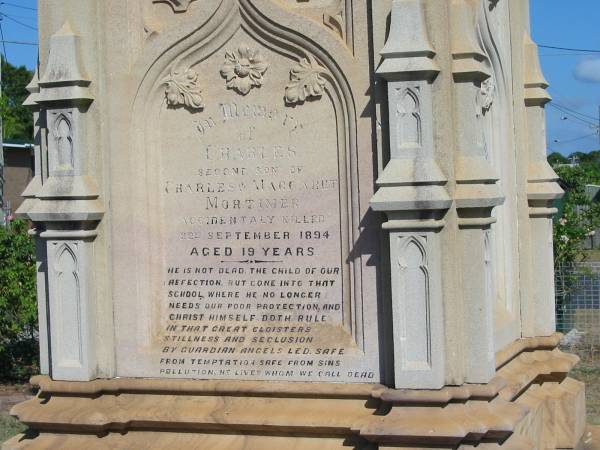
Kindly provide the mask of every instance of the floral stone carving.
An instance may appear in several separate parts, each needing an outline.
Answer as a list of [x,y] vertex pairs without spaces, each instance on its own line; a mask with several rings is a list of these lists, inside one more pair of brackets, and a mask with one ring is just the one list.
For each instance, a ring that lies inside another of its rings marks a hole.
[[481,83],[481,86],[478,97],[478,102],[481,108],[484,113],[490,110],[494,101],[496,92],[495,80],[492,76]]
[[318,98],[322,96],[326,82],[322,75],[325,71],[310,54],[308,58],[304,58],[299,61],[297,65],[290,70],[290,83],[286,86],[285,93],[285,100],[287,104],[293,104],[304,103],[309,98]]
[[204,108],[204,103],[198,81],[199,75],[193,69],[187,69],[183,72],[172,70],[170,74],[163,82],[167,86],[165,93],[168,106],[175,107],[185,107],[194,110],[200,110]]
[[264,58],[259,50],[252,50],[245,45],[241,45],[236,51],[227,51],[225,55],[225,62],[221,70],[221,74],[226,80],[226,85],[228,89],[233,89],[243,95],[247,95],[253,87],[261,87],[264,81],[263,74],[267,71],[269,64]]

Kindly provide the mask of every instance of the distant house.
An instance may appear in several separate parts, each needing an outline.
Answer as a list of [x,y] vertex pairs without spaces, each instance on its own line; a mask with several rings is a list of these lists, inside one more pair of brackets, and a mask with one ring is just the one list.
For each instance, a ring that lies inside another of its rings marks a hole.
[[579,166],[580,162],[578,156],[574,155],[573,154],[570,158],[570,162],[568,163],[560,164],[556,164],[552,167],[556,168],[565,167],[571,167],[571,168]]
[[3,147],[2,158],[0,158],[0,203],[3,213],[0,218],[5,220],[11,217],[21,204],[23,200],[21,195],[32,178],[34,174],[34,165],[33,144],[24,142],[15,142],[8,141],[3,143]]

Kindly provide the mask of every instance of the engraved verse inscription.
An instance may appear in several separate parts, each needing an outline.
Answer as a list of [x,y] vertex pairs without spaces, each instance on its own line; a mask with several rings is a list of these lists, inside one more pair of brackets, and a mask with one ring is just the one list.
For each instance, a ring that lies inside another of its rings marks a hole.
[[243,98],[230,91],[221,97],[228,100],[207,104],[203,113],[191,115],[182,110],[170,111],[164,127],[163,146],[172,146],[164,163],[161,182],[165,258],[160,303],[159,351],[156,356],[157,377],[374,382],[375,373],[356,369],[361,353],[344,318],[348,316],[349,292],[344,282],[346,262],[342,251],[344,235],[341,172],[335,114],[331,102],[318,102],[304,108],[286,108],[283,98],[265,102],[271,96],[257,93],[253,97]]

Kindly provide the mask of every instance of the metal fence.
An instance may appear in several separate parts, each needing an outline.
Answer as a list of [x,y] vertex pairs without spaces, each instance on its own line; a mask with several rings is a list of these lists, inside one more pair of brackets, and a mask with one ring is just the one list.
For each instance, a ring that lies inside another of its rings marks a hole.
[[563,340],[563,344],[582,356],[595,358],[600,356],[600,262],[585,262],[561,266],[557,268],[555,273],[556,289],[556,307],[557,329],[566,335]]

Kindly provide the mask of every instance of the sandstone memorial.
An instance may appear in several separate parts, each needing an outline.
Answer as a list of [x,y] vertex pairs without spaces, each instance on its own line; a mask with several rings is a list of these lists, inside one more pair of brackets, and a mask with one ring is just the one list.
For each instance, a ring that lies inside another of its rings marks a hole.
[[36,126],[36,176],[26,190],[19,214],[32,222],[36,245],[42,374],[31,381],[40,388],[37,397],[14,407],[11,413],[30,428],[4,444],[3,449],[225,449],[238,450],[429,449],[486,449],[541,450],[579,448],[585,427],[585,386],[567,375],[579,359],[556,348],[561,337],[555,332],[552,239],[553,202],[563,194],[546,159],[545,105],[551,100],[530,33],[528,0],[47,0],[39,2],[40,65],[28,89]]

